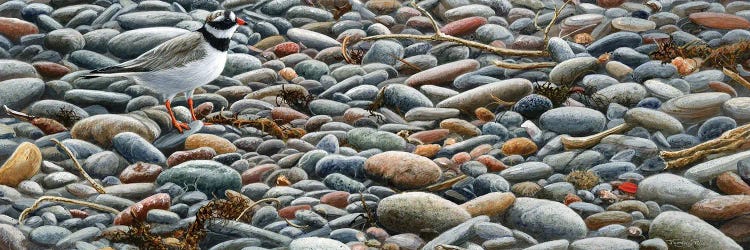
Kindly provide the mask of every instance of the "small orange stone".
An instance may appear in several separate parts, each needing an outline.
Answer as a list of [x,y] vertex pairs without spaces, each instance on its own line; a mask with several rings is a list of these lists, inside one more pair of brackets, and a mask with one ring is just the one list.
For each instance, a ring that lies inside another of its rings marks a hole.
[[578,33],[580,34],[576,34],[573,38],[575,43],[583,45],[587,45],[593,42],[594,40],[594,39],[590,34],[586,33]]
[[423,145],[417,145],[415,149],[414,154],[430,158],[434,157],[438,152],[441,148],[440,145],[436,144],[427,144]]
[[520,155],[525,156],[530,155],[536,152],[538,148],[536,144],[528,138],[521,137],[519,138],[515,138],[507,141],[503,144],[502,149],[503,154],[508,155]]
[[483,121],[486,122],[494,121],[495,119],[495,115],[489,109],[482,107],[475,109],[475,115],[478,119]]
[[493,192],[478,197],[471,200],[461,205],[461,207],[474,217],[481,215],[495,216],[504,214],[507,209],[514,203],[516,196],[512,193],[508,192],[504,193],[498,192]]
[[483,164],[487,167],[489,172],[498,172],[504,170],[508,168],[508,166],[506,165],[501,161],[490,155],[483,155],[476,158],[477,161]]

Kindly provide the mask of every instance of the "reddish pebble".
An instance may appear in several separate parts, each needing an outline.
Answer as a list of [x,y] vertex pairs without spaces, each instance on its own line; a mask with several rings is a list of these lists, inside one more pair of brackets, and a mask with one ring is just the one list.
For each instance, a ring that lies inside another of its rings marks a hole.
[[72,209],[68,211],[70,212],[70,213],[73,218],[78,218],[83,219],[89,216],[88,212],[82,210],[76,209]]
[[471,157],[469,153],[465,152],[461,152],[459,153],[454,155],[451,159],[455,165],[460,165],[471,160]]
[[721,191],[727,194],[732,195],[744,194],[745,195],[750,195],[750,186],[741,179],[740,176],[730,171],[720,174],[716,179],[716,184]]
[[280,58],[289,55],[293,54],[298,53],[300,49],[298,44],[297,44],[293,42],[285,42],[279,44],[274,47],[274,54],[276,54],[276,56]]
[[742,17],[730,14],[723,13],[707,12],[700,12],[698,13],[693,13],[689,15],[689,19],[694,23],[711,28],[720,29],[730,30],[735,29],[750,29],[750,21]]
[[169,167],[178,165],[181,163],[192,160],[209,160],[217,155],[214,149],[207,147],[203,147],[195,149],[186,151],[178,151],[171,154],[167,160],[167,165]]
[[160,193],[148,197],[142,200],[127,208],[121,212],[115,217],[114,222],[115,225],[129,225],[135,221],[136,219],[140,221],[145,221],[148,211],[154,209],[159,209],[168,210],[171,204],[171,199],[169,195],[165,193]]
[[410,139],[415,139],[425,144],[429,144],[437,142],[442,140],[446,138],[446,137],[450,132],[450,130],[446,129],[435,129],[433,130],[423,131],[415,133],[409,136]]
[[125,168],[121,173],[119,177],[122,183],[150,183],[155,181],[158,176],[162,171],[162,167],[158,165],[147,163],[139,162]]
[[243,172],[241,175],[243,185],[260,182],[263,180],[264,175],[270,171],[276,170],[280,168],[277,164],[262,164],[249,169]]
[[487,23],[487,19],[483,17],[479,17],[475,16],[476,17],[469,17],[454,21],[447,24],[442,27],[441,30],[444,34],[448,35],[457,36],[461,36],[468,35],[475,32],[476,29],[483,25]]
[[291,219],[295,218],[295,213],[300,210],[310,210],[313,208],[309,205],[298,205],[294,206],[289,206],[278,210],[278,214],[283,218]]
[[302,113],[291,108],[281,107],[274,107],[271,111],[271,117],[276,121],[281,121],[280,125],[281,124],[285,124],[291,122],[292,120],[299,119],[307,119],[310,117],[309,116]]
[[326,204],[339,208],[344,208],[348,205],[348,201],[347,201],[350,194],[350,193],[342,191],[335,191],[324,195],[320,198],[320,202],[324,204]]
[[492,156],[488,155],[483,155],[476,158],[477,161],[483,164],[487,167],[489,172],[498,172],[504,170],[508,168],[508,166],[506,165],[501,161]]
[[58,79],[66,74],[70,73],[70,69],[62,65],[50,62],[35,62],[31,63],[40,75],[46,78],[53,79]]
[[20,19],[14,18],[0,17],[0,34],[8,38],[12,41],[18,43],[21,37],[26,35],[39,33],[37,26],[32,23],[24,21]]

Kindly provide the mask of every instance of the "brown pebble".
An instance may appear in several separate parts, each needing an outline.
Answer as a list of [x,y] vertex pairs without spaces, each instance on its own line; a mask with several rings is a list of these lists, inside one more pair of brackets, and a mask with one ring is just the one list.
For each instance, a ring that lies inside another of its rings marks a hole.
[[483,25],[487,23],[487,19],[483,17],[475,16],[473,17],[469,17],[454,21],[446,24],[440,29],[444,34],[454,36],[461,36],[468,35],[475,32],[476,29]]
[[70,69],[62,65],[51,62],[34,62],[32,64],[39,74],[45,78],[52,79],[58,79],[66,74],[70,73]]
[[721,191],[727,194],[732,195],[750,195],[750,185],[743,181],[740,176],[731,171],[727,171],[719,175],[716,179],[716,184]]
[[482,107],[475,109],[475,115],[478,119],[483,121],[486,122],[494,121],[495,120],[495,116],[493,112],[486,108]]
[[343,191],[335,191],[324,195],[320,198],[320,202],[323,204],[327,204],[338,208],[345,208],[348,204],[348,198],[350,194],[350,193]]
[[26,35],[39,33],[37,26],[32,23],[24,21],[20,19],[14,18],[0,17],[0,34],[8,38],[12,41],[16,43],[20,42],[20,38]]
[[589,216],[584,220],[587,226],[591,230],[596,230],[600,228],[608,225],[617,224],[624,224],[628,223],[632,221],[632,216],[628,213],[620,211],[606,211],[595,214]]
[[534,142],[527,138],[523,137],[518,138],[510,139],[503,144],[502,149],[503,154],[508,155],[518,155],[527,156],[532,154],[536,152],[538,148]]
[[442,171],[433,161],[428,158],[405,152],[393,151],[387,151],[370,157],[365,161],[364,168],[366,174],[373,179],[377,181],[382,181],[400,189],[412,189],[421,188],[436,183],[441,176]]
[[460,165],[467,162],[471,160],[471,157],[469,153],[465,152],[461,152],[456,154],[451,158],[451,159],[454,164],[459,165]]
[[[289,55],[297,53],[299,53],[300,47],[299,49],[299,45],[293,42],[283,42],[273,47],[273,51],[276,56],[280,58]],[[258,47],[257,44],[256,47]],[[264,47],[266,46],[261,46]]]
[[196,116],[197,119],[202,119],[209,115],[213,110],[214,106],[212,102],[204,102],[199,105],[194,109]]
[[725,221],[746,214],[750,212],[750,195],[727,195],[723,196],[718,196],[709,198],[699,201],[691,206],[690,213],[702,219],[710,221]]
[[202,147],[196,149],[184,151],[178,151],[173,153],[168,157],[167,162],[167,166],[170,167],[175,166],[187,161],[194,160],[209,160],[217,155],[214,149],[209,147]]
[[750,29],[750,21],[742,17],[730,14],[723,13],[709,12],[700,12],[698,13],[693,13],[689,15],[689,19],[694,23],[711,28],[718,29],[732,30],[733,29]]
[[296,119],[307,119],[310,117],[305,114],[291,108],[283,107],[274,107],[271,111],[271,116],[273,120],[280,124],[285,124],[290,122]]
[[264,175],[280,168],[277,164],[262,164],[257,166],[256,166],[244,171],[241,175],[243,186],[248,184],[262,182]]
[[597,0],[596,2],[598,6],[605,8],[612,8],[617,7],[621,5],[626,1],[623,0]]
[[750,215],[745,215],[736,218],[722,225],[719,230],[727,236],[739,243],[745,243],[750,242]]
[[408,137],[411,139],[415,139],[425,144],[429,144],[437,142],[445,139],[450,132],[450,130],[446,129],[435,129],[433,130],[421,131],[413,134]]
[[121,182],[125,184],[130,183],[143,183],[145,182],[150,183],[155,181],[158,176],[162,171],[162,167],[158,165],[148,163],[138,162],[138,163],[131,165],[127,167],[120,173],[119,178]]

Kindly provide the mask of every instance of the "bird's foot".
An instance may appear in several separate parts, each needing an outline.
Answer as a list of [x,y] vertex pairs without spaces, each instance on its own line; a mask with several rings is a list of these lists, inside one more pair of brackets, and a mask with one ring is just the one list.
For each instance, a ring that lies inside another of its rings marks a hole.
[[173,127],[178,130],[179,133],[183,133],[183,130],[189,130],[191,129],[187,123],[185,123],[174,120],[172,122]]

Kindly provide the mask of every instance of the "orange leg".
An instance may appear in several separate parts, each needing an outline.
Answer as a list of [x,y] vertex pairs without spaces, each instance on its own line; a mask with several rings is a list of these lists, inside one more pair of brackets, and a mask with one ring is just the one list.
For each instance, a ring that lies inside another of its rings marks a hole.
[[187,104],[192,118],[192,122],[193,121],[199,120],[196,117],[194,109],[194,105],[192,97],[187,99]]
[[177,129],[179,133],[183,133],[183,129],[189,130],[190,128],[187,124],[177,121],[172,110],[171,105],[171,101],[167,100],[165,103],[166,108],[170,116],[173,127]]

